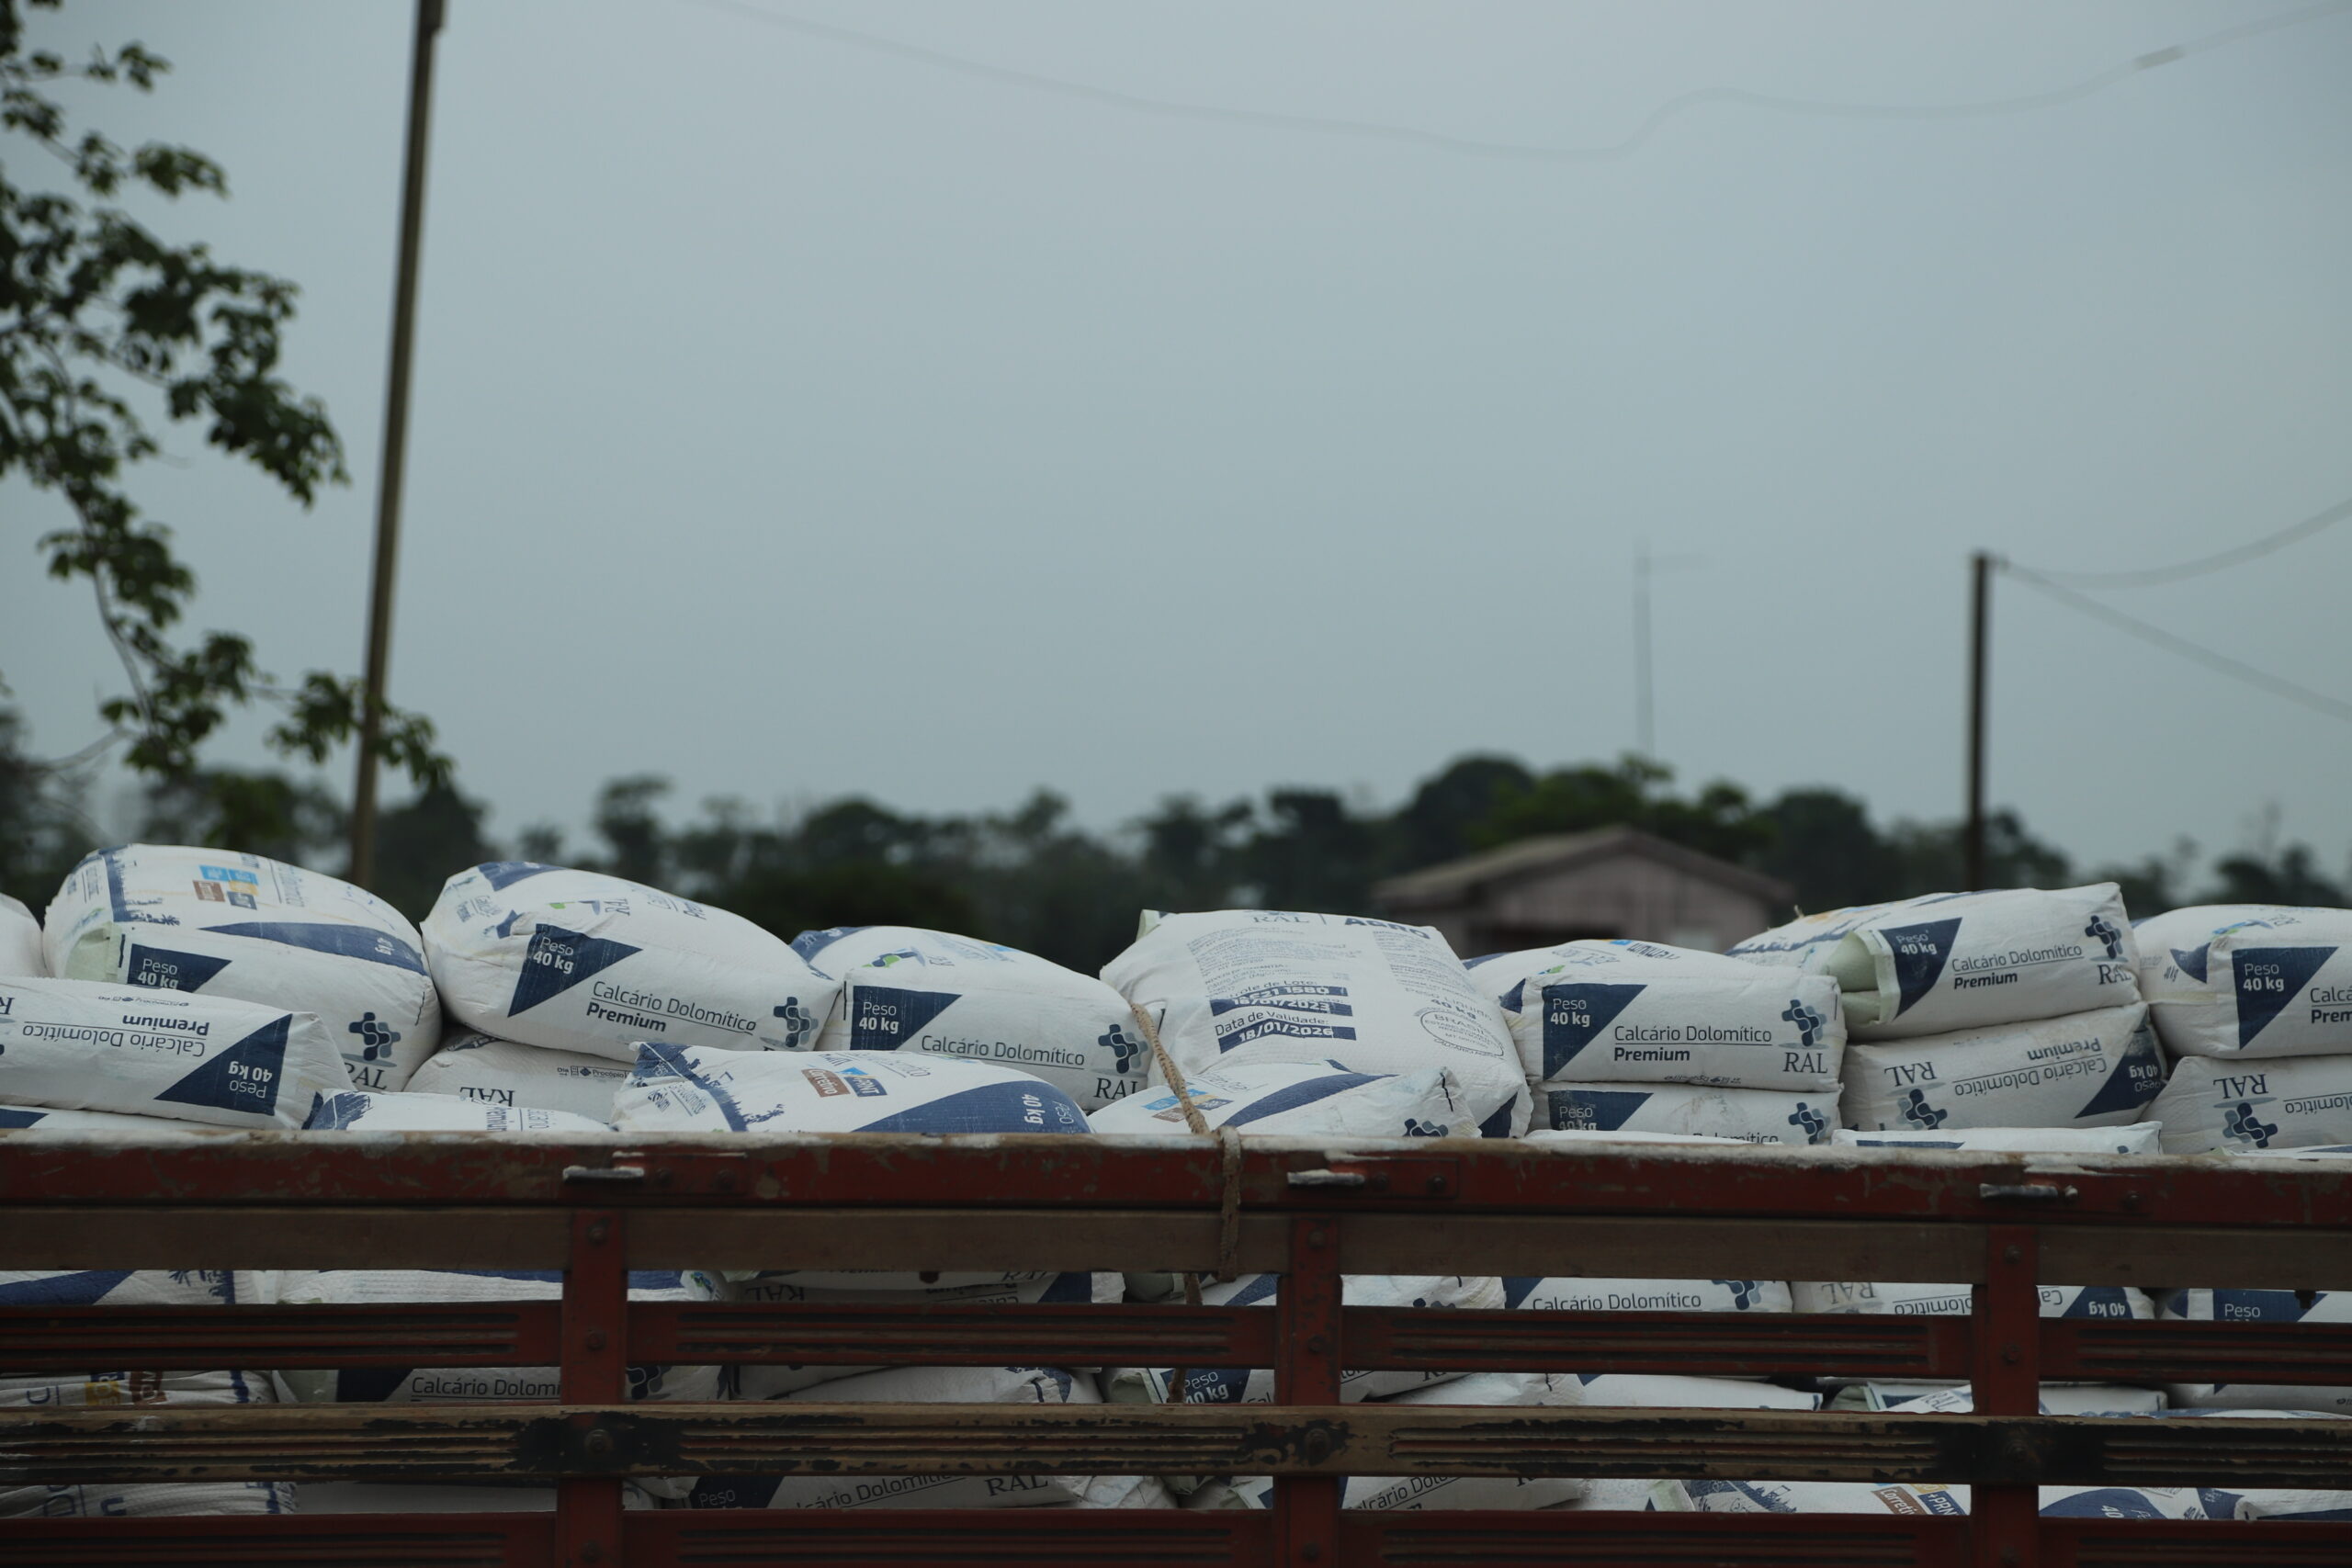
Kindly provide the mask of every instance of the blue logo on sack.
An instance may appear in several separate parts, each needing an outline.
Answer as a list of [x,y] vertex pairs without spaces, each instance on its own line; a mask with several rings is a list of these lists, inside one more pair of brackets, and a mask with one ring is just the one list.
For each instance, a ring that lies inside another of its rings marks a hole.
[[1898,1102],[1898,1108],[1905,1121],[1922,1130],[1936,1131],[1949,1117],[1950,1112],[1931,1106],[1927,1100],[1923,1089],[1913,1088],[1905,1091]]
[[1128,1034],[1120,1023],[1114,1021],[1104,1033],[1098,1037],[1097,1043],[1114,1055],[1114,1073],[1123,1076],[1130,1073],[1145,1047],[1142,1042]]
[[790,997],[783,1004],[773,1009],[773,1016],[784,1022],[788,1048],[798,1049],[804,1040],[814,1034],[818,1022],[798,1002],[797,997]]
[[2268,1147],[2268,1139],[2280,1132],[2278,1125],[2264,1122],[2252,1103],[2243,1101],[2225,1110],[2223,1134],[2230,1140],[2253,1144],[2256,1147]]
[[1408,1137],[1445,1137],[1448,1134],[1448,1125],[1444,1123],[1426,1122],[1414,1118],[1406,1118],[1403,1134]]
[[363,1043],[362,1060],[371,1062],[379,1060],[390,1055],[391,1047],[404,1037],[385,1022],[378,1020],[373,1011],[368,1011],[358,1020],[347,1025],[347,1032],[358,1035]]
[[2100,915],[2095,914],[2084,930],[2084,934],[2104,944],[2106,959],[2112,961],[2121,958],[2121,931]]
[[1788,1007],[1780,1016],[1783,1021],[1792,1022],[1800,1033],[1800,1048],[1811,1048],[1815,1044],[1818,1035],[1826,1021],[1822,1014],[1805,1004],[1802,998],[1792,998]]
[[1731,1291],[1734,1310],[1747,1311],[1752,1307],[1761,1293],[1761,1281],[1716,1280],[1712,1281]]
[[1817,1143],[1827,1126],[1826,1117],[1805,1102],[1800,1100],[1792,1114],[1786,1119],[1788,1122],[1803,1130],[1807,1143]]

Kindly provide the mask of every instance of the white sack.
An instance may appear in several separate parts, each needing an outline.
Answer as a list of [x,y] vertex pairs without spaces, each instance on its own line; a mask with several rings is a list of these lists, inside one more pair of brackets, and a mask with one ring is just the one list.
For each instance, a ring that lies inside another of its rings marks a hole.
[[2199,1056],[2183,1056],[2148,1113],[2163,1123],[2162,1146],[2167,1155],[2333,1145],[2352,1141],[2352,1055],[2246,1062]]
[[1846,1125],[1869,1130],[2123,1126],[2163,1116],[2149,1110],[2165,1082],[2165,1065],[2143,1003],[2040,1021],[1883,1043],[1855,1043],[1847,1051],[1842,1107]]
[[[557,1402],[560,1394],[560,1369],[469,1366],[454,1368],[287,1369],[275,1374],[291,1399],[306,1403],[489,1404],[523,1401]],[[363,1304],[554,1300],[561,1297],[563,1275],[552,1270],[336,1270],[285,1271],[276,1276],[276,1299],[283,1303]],[[633,1365],[627,1369],[627,1396],[633,1400],[705,1402],[718,1398],[719,1369],[709,1366]],[[725,1287],[714,1277],[695,1271],[629,1271],[628,1299],[638,1302],[708,1301],[725,1299]]]
[[34,1518],[204,1517],[289,1514],[296,1511],[297,1487],[287,1482],[248,1482],[241,1483],[89,1483],[0,1488],[0,1518]]
[[[1431,1067],[1403,1074],[1358,1074],[1334,1062],[1235,1064],[1186,1077],[1191,1101],[1210,1128],[1230,1125],[1251,1134],[1366,1138],[1468,1136],[1476,1131],[1465,1119],[1457,1085],[1446,1068]],[[1091,1130],[1099,1134],[1180,1134],[1190,1131],[1176,1093],[1161,1085],[1090,1113]]]
[[441,1030],[440,1011],[417,929],[388,903],[350,884],[258,856],[203,848],[134,844],[89,854],[68,877],[46,913],[44,937],[49,972],[62,977],[191,992],[317,1015],[358,1088],[397,1091],[433,1048]]
[[1900,1130],[1861,1132],[1847,1128],[1836,1129],[1829,1141],[1835,1146],[1909,1149],[1943,1149],[1982,1152],[2156,1154],[2162,1123],[2152,1121],[2120,1126],[2090,1128],[2011,1127],[1959,1128],[1935,1131]]
[[[1342,1280],[1342,1303],[1354,1306],[1498,1309],[1504,1305],[1499,1280],[1489,1277],[1421,1277],[1348,1276]],[[1197,1404],[1272,1403],[1276,1379],[1272,1369],[1187,1367],[1184,1383],[1186,1402]],[[1358,1369],[1341,1371],[1339,1395],[1343,1404],[1396,1394],[1427,1385],[1450,1382],[1463,1375],[1455,1372]],[[1173,1368],[1106,1368],[1102,1386],[1105,1397],[1114,1403],[1168,1403],[1171,1395]],[[1273,1306],[1281,1276],[1264,1274],[1224,1281],[1203,1280],[1200,1292],[1204,1306]]]
[[[1080,1501],[1088,1484],[1085,1477],[1048,1475],[799,1475],[706,1477],[695,1482],[685,1506],[701,1508],[978,1508],[1035,1506]],[[1046,1404],[1094,1404],[1102,1402],[1091,1377],[1057,1369],[910,1367],[884,1370],[828,1383],[787,1397],[788,1401]]]
[[2261,1058],[2352,1053],[2352,909],[2238,905],[2193,907],[2152,917],[2134,929],[2140,949],[2140,984],[2165,1044],[2176,1054]]
[[747,1051],[807,1049],[839,999],[840,983],[817,975],[785,942],[731,913],[603,874],[506,861],[479,865],[450,878],[423,926],[427,960],[447,1010],[468,1026],[498,1038],[631,1062],[638,1041]]
[[791,944],[811,967],[843,983],[843,1000],[819,1037],[820,1050],[905,1051],[991,1063],[1028,1073],[1061,1089],[1090,1113],[1142,1088],[1150,1070],[1148,1049],[1124,998],[1102,981],[1018,950],[918,928],[877,925],[802,932]]
[[1837,1092],[1788,1092],[1671,1084],[1643,1086],[1554,1082],[1542,1085],[1536,1110],[1537,1126],[1553,1130],[1594,1133],[1670,1133],[1721,1137],[1746,1143],[1804,1145],[1823,1141],[1839,1114]]
[[[1927,1387],[1918,1384],[1864,1382],[1842,1388],[1831,1402],[1832,1407],[1878,1412],[1897,1411],[1905,1415],[1973,1413],[1973,1392],[1967,1384]],[[2160,1391],[2118,1385],[2042,1382],[2037,1406],[2043,1416],[2154,1415],[2165,1409],[2166,1400]]]
[[[2295,1291],[2194,1288],[2173,1291],[2163,1302],[2163,1315],[2169,1319],[2202,1322],[2233,1322],[2280,1325],[2301,1323],[2352,1324],[2352,1292],[2299,1292]],[[2192,1409],[2257,1409],[2352,1415],[2352,1386],[2233,1383],[2172,1384],[2168,1390],[2173,1404]]]
[[1045,1505],[1048,1506],[1069,1506],[1101,1509],[1170,1509],[1180,1506],[1163,1481],[1155,1475],[1098,1476],[1070,1479],[1082,1482],[1075,1503],[1069,1505]]
[[[68,1309],[100,1306],[136,1307],[266,1304],[272,1299],[269,1275],[240,1271],[87,1269],[0,1271],[0,1307]],[[0,1405],[62,1408],[160,1404],[239,1404],[273,1399],[267,1374],[230,1370],[176,1371],[41,1372],[0,1376]]]
[[1153,1020],[1164,1048],[1186,1077],[1213,1068],[1271,1062],[1321,1064],[1337,1061],[1360,1073],[1400,1074],[1442,1066],[1454,1074],[1470,1119],[1484,1136],[1514,1136],[1527,1128],[1527,1088],[1515,1047],[1495,998],[1472,979],[1442,935],[1430,928],[1354,917],[1270,911],[1146,914],[1137,941],[1103,968],[1102,977]]
[[2231,1494],[2208,1493],[2208,1506],[2216,1496],[2233,1496],[2236,1506],[2232,1515],[2213,1515],[2246,1519],[2317,1522],[2352,1521],[2352,1492],[2273,1489],[2259,1489]]
[[1539,1145],[1548,1145],[1565,1150],[1584,1146],[1619,1145],[1741,1145],[1749,1140],[1714,1135],[1649,1132],[1538,1129],[1524,1134],[1522,1142]]
[[484,1104],[444,1095],[418,1093],[373,1094],[353,1091],[332,1096],[321,1100],[305,1125],[308,1131],[543,1133],[607,1133],[608,1123],[559,1111]]
[[1693,1511],[1687,1494],[1680,1481],[1596,1478],[1585,1481],[1585,1496],[1564,1506],[1566,1509],[1583,1511],[1634,1511],[1685,1512]]
[[0,1102],[124,1112],[238,1128],[299,1130],[318,1097],[349,1090],[350,1076],[313,1013],[283,1011],[232,998],[63,979],[0,979]]
[[1730,949],[1731,956],[1826,975],[1839,982],[1851,1038],[1858,1041],[1934,1034],[2124,1005],[2138,1000],[2137,951],[2116,885],[2105,883],[2062,890],[2016,889],[1939,895],[1806,917],[1746,940]]
[[40,924],[27,906],[8,895],[0,895],[0,977],[40,976],[48,975]]
[[[1829,1282],[1792,1281],[1791,1286],[1796,1312],[1906,1315],[1968,1315],[1972,1309],[1972,1291],[1969,1285],[1913,1282]],[[2154,1315],[2154,1307],[2145,1292],[2135,1287],[2112,1285],[2073,1287],[2044,1284],[2038,1286],[2041,1316],[2052,1318],[2147,1319]]]
[[1619,1408],[1778,1409],[1815,1410],[1822,1406],[1823,1396],[1816,1393],[1792,1390],[1770,1383],[1739,1379],[1660,1374],[1574,1373],[1583,1389],[1584,1402],[1588,1406]]
[[1964,1516],[1968,1511],[1967,1489],[1936,1485],[1821,1482],[1742,1482],[1690,1480],[1681,1483],[1695,1510],[1705,1513],[1835,1514],[1888,1514],[1905,1516]]
[[2195,1519],[2233,1517],[2231,1513],[2213,1514],[2207,1511],[2208,1497],[2228,1496],[2228,1506],[2235,1505],[2235,1495],[2212,1494],[2195,1488],[2046,1487],[2039,1488],[2039,1512],[2041,1517],[2132,1519]]
[[1496,992],[1531,1081],[1681,1082],[1740,1088],[1824,1091],[1836,1089],[1846,1033],[1837,985],[1826,976],[1797,974],[1706,953],[1645,942],[1579,941],[1551,948],[1491,956],[1477,963],[1473,979]]
[[450,1096],[488,1105],[557,1111],[609,1124],[615,1096],[629,1076],[630,1067],[610,1058],[502,1041],[469,1030],[445,1039],[440,1048],[417,1069],[407,1087],[411,1092]]
[[641,1047],[637,1067],[615,1101],[614,1127],[628,1133],[759,1132],[772,1133],[857,1132],[953,1134],[1084,1134],[1090,1130],[1083,1111],[1062,1091],[1029,1075],[998,1066],[949,1058],[867,1052],[754,1054],[648,1043]]
[[2233,1157],[2256,1159],[2308,1161],[2335,1161],[2352,1158],[2352,1143],[2283,1148],[2261,1146],[2234,1146],[2223,1151]]
[[1786,1313],[1792,1310],[1790,1288],[1782,1281],[1726,1280],[1665,1280],[1565,1277],[1507,1277],[1502,1280],[1506,1307],[1539,1311],[1619,1312],[1737,1312]]

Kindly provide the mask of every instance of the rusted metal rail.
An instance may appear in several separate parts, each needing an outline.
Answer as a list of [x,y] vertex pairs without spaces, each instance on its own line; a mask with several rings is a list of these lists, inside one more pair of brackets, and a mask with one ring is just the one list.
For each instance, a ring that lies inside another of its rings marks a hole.
[[[0,1367],[13,1372],[191,1367],[560,1366],[560,1404],[163,1406],[0,1415],[0,1483],[443,1477],[559,1483],[553,1515],[0,1521],[8,1563],[624,1564],[1301,1563],[2311,1565],[2352,1562],[2352,1525],[2040,1519],[2036,1484],[2352,1487],[2352,1422],[2039,1417],[2041,1379],[2352,1383],[2352,1326],[2041,1320],[2038,1282],[2352,1289],[2352,1173],[2267,1162],[1623,1148],[1604,1154],[1504,1143],[1252,1143],[1239,1165],[1231,1266],[1285,1275],[1275,1308],[628,1303],[628,1269],[1211,1269],[1220,1263],[1226,1169],[1208,1140],[833,1137],[673,1143],[290,1134],[130,1145],[20,1132],[0,1138],[0,1268],[563,1268],[562,1301],[453,1305],[0,1310]],[[627,1404],[625,1367],[645,1361],[1272,1367],[1273,1405]],[[1270,1513],[621,1510],[628,1475],[1225,1472],[1275,1475]],[[1349,1473],[1854,1480],[1973,1483],[1969,1517],[1341,1512],[1339,1480]],[[1962,1318],[1430,1311],[1343,1307],[1342,1273],[1756,1277],[1971,1282],[1976,1309]],[[1970,1380],[1977,1415],[1460,1408],[1338,1403],[1342,1367]]]

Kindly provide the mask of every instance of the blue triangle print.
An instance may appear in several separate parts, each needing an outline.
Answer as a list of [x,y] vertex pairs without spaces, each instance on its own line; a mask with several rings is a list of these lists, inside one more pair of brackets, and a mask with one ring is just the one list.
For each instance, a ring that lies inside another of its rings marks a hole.
[[1541,992],[1543,1054],[1543,1078],[1549,1079],[1564,1076],[1562,1071],[1646,988],[1644,985],[1567,982],[1544,986]]
[[0,1275],[0,1306],[85,1306],[96,1304],[132,1276],[132,1270],[88,1270],[57,1274],[20,1275],[12,1280]]
[[2291,1002],[2300,996],[2315,974],[2338,950],[2334,947],[2300,946],[2270,949],[2239,949],[2233,955],[2240,1046],[2242,1050]]
[[2199,983],[2205,983],[2208,978],[2208,966],[2211,944],[2207,943],[2191,950],[2170,949],[2170,956],[2180,970]]
[[1040,1080],[986,1084],[940,1098],[864,1125],[859,1131],[887,1133],[977,1134],[1042,1133],[1088,1133],[1084,1113],[1065,1094]]
[[143,946],[134,943],[129,946],[124,980],[127,984],[188,992],[198,991],[230,964],[228,959]]
[[508,1010],[509,1017],[518,1015],[639,952],[638,947],[543,924],[534,931]]
[[1947,964],[1962,919],[1955,917],[1910,926],[1880,928],[1880,934],[1889,948],[1900,989],[1896,1015],[1910,1009],[1933,987]]
[[156,1102],[187,1104],[267,1116],[274,1111],[278,1088],[284,1075],[284,1060],[292,1017],[282,1014],[226,1050],[209,1057],[164,1091],[154,1096]]
[[2117,1111],[2136,1111],[2150,1102],[2164,1087],[2165,1068],[2153,1032],[2143,1021],[2128,1040],[2111,1072],[2092,1099],[2075,1114],[2075,1121]]
[[958,994],[853,984],[850,1022],[851,1050],[896,1050],[913,1043],[924,1027],[960,998]]
[[1582,1130],[1609,1131],[1620,1129],[1653,1095],[1647,1090],[1577,1089],[1552,1089],[1547,1095],[1550,1127],[1555,1130]]
[[265,921],[241,923],[209,928],[216,933],[271,942],[302,949],[384,964],[420,975],[427,973],[424,956],[416,948],[398,938],[368,927],[323,922]]

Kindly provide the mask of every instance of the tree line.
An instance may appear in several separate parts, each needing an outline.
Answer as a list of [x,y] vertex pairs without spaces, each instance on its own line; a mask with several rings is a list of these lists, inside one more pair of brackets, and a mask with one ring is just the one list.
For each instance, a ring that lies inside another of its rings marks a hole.
[[[1138,910],[1258,907],[1363,912],[1380,879],[1531,836],[1628,825],[1787,881],[1799,908],[1819,910],[1961,886],[1960,823],[1876,823],[1860,799],[1827,785],[1790,789],[1764,801],[1727,780],[1679,791],[1669,768],[1637,757],[1539,771],[1511,757],[1473,754],[1447,763],[1392,808],[1370,807],[1329,788],[1289,786],[1216,803],[1177,795],[1116,831],[1093,831],[1073,820],[1069,800],[1044,788],[1010,811],[924,816],[853,795],[802,811],[763,814],[738,798],[709,799],[690,814],[673,812],[671,783],[653,773],[614,778],[599,790],[586,840],[536,827],[502,839],[488,830],[488,806],[441,782],[386,812],[379,829],[379,891],[413,919],[423,918],[447,874],[485,859],[519,858],[591,867],[704,899],[786,936],[830,925],[901,923],[951,930],[1017,946],[1091,973],[1132,940]],[[2128,865],[2081,866],[2005,810],[1988,821],[1988,866],[1994,886],[2060,886],[2092,878],[2121,882],[2128,908],[2143,914],[2194,901],[2352,905],[2352,891],[2303,844],[2267,842],[2201,863],[2191,843]],[[214,768],[145,785],[125,830],[140,839],[235,848],[334,872],[343,863],[345,807],[328,790],[277,772]],[[23,756],[16,716],[0,711],[0,887],[39,909],[74,862],[107,835],[83,808],[89,785]]]

